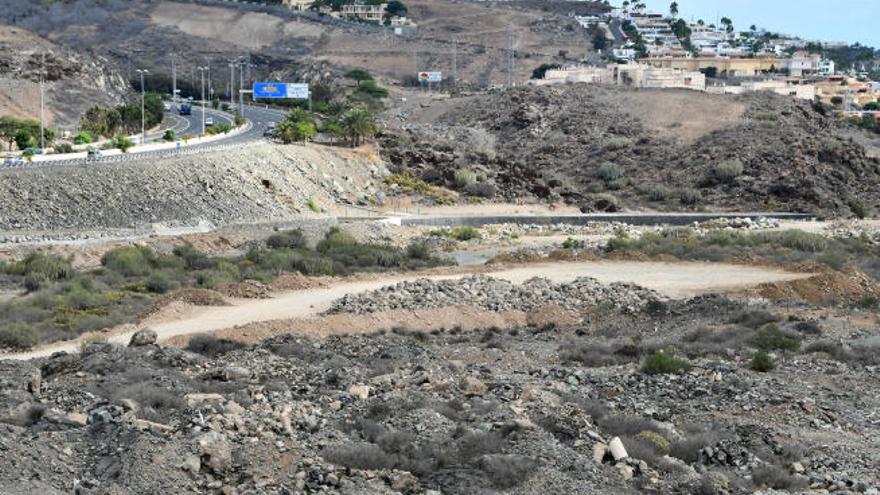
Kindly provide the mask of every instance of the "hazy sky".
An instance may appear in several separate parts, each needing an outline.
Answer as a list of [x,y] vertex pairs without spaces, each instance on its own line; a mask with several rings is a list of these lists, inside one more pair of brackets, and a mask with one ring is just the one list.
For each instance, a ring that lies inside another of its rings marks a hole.
[[[678,0],[680,16],[688,20],[704,19],[708,23],[717,23],[718,19],[725,16],[732,19],[737,29],[746,29],[751,25],[808,39],[820,39],[824,41],[835,41],[858,42],[880,49],[880,0]],[[671,0],[642,0],[651,11],[667,13]],[[621,0],[612,0],[613,5],[620,6]]]

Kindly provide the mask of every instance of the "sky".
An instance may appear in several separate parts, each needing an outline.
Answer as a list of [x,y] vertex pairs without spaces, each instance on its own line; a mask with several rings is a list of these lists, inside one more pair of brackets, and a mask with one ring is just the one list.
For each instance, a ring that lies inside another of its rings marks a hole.
[[[880,0],[678,0],[680,17],[690,20],[704,19],[708,23],[718,24],[719,19],[726,16],[732,19],[735,28],[743,30],[754,24],[760,28],[808,39],[831,41],[859,42],[880,49]],[[671,0],[642,0],[648,7],[648,11],[667,13]],[[620,6],[621,0],[612,0],[612,5]]]

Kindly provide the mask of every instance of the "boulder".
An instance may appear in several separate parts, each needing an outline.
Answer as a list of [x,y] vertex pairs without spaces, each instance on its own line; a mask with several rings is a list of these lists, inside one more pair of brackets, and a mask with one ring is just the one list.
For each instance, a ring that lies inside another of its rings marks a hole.
[[460,385],[462,392],[467,396],[483,396],[489,391],[486,385],[478,379],[469,376],[463,378]]
[[146,328],[138,331],[132,335],[129,343],[129,347],[135,347],[146,346],[156,344],[158,336],[156,332],[150,328]]
[[231,467],[232,461],[232,452],[230,444],[224,435],[215,431],[211,431],[201,436],[198,442],[199,452],[201,456],[201,465],[207,467],[216,474],[222,474]]
[[628,454],[622,442],[619,437],[614,437],[609,443],[608,448],[611,454],[615,461],[627,458]]

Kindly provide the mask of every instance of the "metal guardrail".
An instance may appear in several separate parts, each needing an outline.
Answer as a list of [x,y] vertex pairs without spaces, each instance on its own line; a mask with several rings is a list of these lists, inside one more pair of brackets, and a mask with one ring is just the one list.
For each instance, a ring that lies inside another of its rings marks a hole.
[[261,140],[250,141],[212,145],[198,145],[177,149],[169,149],[108,156],[95,159],[83,158],[76,158],[68,160],[58,160],[39,162],[25,162],[17,164],[3,164],[0,168],[5,169],[31,169],[51,167],[61,167],[94,164],[119,163],[181,157],[210,152],[225,151],[231,149],[238,149],[255,144]]

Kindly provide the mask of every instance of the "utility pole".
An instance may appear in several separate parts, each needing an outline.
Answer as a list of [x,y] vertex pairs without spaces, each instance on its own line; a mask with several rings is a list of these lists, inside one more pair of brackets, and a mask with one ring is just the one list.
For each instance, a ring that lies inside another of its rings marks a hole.
[[42,53],[42,64],[40,70],[39,88],[40,94],[40,146],[41,150],[45,150],[45,134],[44,111],[44,81],[45,59],[45,52]]
[[136,71],[140,76],[141,87],[142,93],[142,113],[141,117],[142,123],[142,137],[141,143],[142,145],[146,144],[145,119],[145,90],[144,75],[148,73],[148,70],[144,69],[137,69]]
[[205,94],[205,83],[204,79],[205,71],[209,69],[206,67],[198,67],[195,69],[199,70],[201,77],[201,88],[202,110],[202,119],[201,117],[202,125],[202,134],[205,135],[206,125],[205,119],[206,117]]
[[176,81],[177,77],[176,66],[176,54],[171,52],[171,58],[172,80],[172,101],[177,101],[177,85]]
[[244,118],[244,106],[243,102],[244,96],[243,90],[244,92],[244,62],[240,62],[239,66],[240,84],[239,102],[240,108],[239,114]]
[[507,56],[507,68],[508,76],[507,87],[514,87],[514,66],[515,50],[514,52],[515,39],[512,25],[509,25],[507,32],[508,41]]
[[230,109],[234,109],[235,105],[234,90],[235,86],[234,85],[234,75],[235,65],[234,61],[228,64],[230,71]]
[[457,85],[457,39],[453,39],[453,50],[452,73],[452,78],[453,90]]

